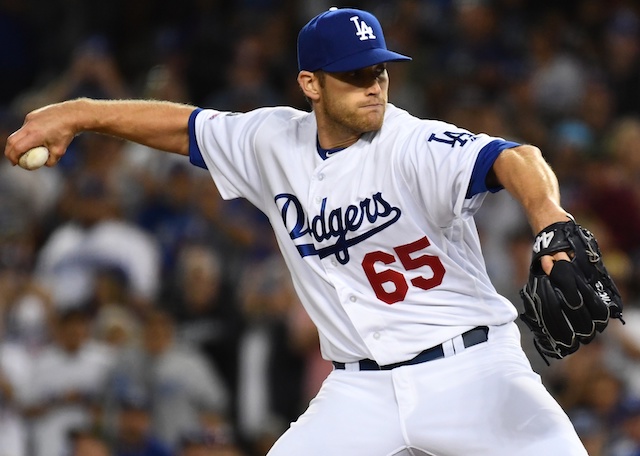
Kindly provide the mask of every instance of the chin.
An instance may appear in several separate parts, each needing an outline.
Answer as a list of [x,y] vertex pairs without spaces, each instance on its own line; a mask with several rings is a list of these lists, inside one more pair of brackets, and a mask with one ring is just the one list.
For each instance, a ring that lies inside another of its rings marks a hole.
[[384,117],[383,113],[382,115],[371,116],[368,118],[366,123],[364,132],[368,132],[377,131],[381,129],[383,124]]

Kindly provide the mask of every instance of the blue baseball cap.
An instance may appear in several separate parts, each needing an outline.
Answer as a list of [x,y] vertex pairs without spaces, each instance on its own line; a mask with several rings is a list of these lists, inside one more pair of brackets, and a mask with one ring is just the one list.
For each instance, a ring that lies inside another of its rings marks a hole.
[[313,71],[322,70],[329,72],[341,72],[350,71],[390,61],[407,61],[411,58],[387,49],[381,25],[375,16],[365,11],[347,8],[340,9],[334,7],[318,15],[309,21],[301,30],[298,36],[298,62],[299,70]]

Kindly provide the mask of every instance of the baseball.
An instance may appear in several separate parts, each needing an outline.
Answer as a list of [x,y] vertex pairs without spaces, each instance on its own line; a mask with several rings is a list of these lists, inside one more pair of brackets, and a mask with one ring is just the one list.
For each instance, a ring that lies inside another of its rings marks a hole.
[[34,170],[43,166],[47,161],[49,156],[49,152],[47,148],[43,146],[39,146],[31,149],[26,152],[20,157],[18,162],[19,166],[27,170]]

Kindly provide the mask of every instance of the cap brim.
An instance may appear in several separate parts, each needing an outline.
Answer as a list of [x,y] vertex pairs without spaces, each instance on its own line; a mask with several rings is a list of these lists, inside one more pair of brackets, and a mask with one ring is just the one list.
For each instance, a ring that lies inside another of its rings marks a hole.
[[386,49],[374,48],[376,49],[369,49],[343,58],[321,68],[323,70],[327,72],[342,72],[351,71],[387,62],[406,61],[413,60],[409,57]]

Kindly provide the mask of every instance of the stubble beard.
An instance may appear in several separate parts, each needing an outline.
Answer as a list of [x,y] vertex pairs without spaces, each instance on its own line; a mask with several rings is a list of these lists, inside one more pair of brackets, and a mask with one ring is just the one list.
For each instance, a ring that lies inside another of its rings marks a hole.
[[364,114],[357,108],[353,108],[346,103],[339,99],[325,98],[325,102],[322,106],[324,117],[333,128],[348,131],[354,134],[360,135],[368,132],[380,130],[383,124],[384,114],[386,110],[386,101],[382,107],[382,112],[372,111]]

